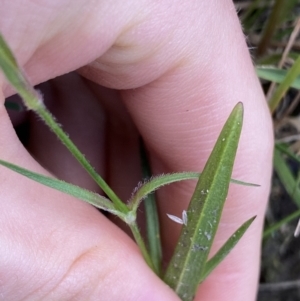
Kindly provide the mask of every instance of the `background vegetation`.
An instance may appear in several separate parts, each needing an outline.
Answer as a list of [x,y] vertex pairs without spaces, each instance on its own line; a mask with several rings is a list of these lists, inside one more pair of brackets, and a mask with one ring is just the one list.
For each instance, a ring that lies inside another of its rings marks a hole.
[[276,140],[274,154],[274,173],[272,185],[272,190],[265,220],[265,227],[263,241],[260,286],[257,301],[271,300],[275,301],[280,300],[291,301],[300,300],[300,238],[295,237],[294,234],[300,214],[300,192],[299,188],[300,178],[299,159],[300,149],[300,70],[300,0],[252,0],[248,1],[234,1],[239,14],[254,62],[256,66],[257,73],[260,78],[274,120],[274,133]]

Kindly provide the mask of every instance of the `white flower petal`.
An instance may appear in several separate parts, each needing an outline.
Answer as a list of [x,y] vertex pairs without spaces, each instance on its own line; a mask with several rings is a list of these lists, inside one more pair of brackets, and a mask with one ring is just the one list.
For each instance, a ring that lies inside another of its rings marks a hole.
[[182,219],[176,216],[169,214],[166,215],[173,221],[179,224],[183,224],[184,223]]
[[188,219],[186,210],[183,210],[182,215],[182,220],[184,225],[187,226]]

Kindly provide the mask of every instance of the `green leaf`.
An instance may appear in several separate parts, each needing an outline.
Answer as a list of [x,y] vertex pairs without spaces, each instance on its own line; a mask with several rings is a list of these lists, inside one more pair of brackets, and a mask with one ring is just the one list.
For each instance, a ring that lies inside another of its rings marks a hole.
[[[148,194],[145,198],[144,206],[145,208],[146,223],[147,235],[149,254],[157,275],[160,276],[161,272],[162,252],[161,242],[160,227],[157,207],[156,203],[155,194]],[[144,144],[142,140],[140,142],[140,152],[143,177],[147,181],[151,176],[151,170],[149,162]]]
[[25,104],[27,108],[34,109],[36,105],[35,101],[32,101],[32,94],[35,99],[40,99],[39,93],[37,93],[29,83],[20,70],[16,60],[10,49],[6,43],[2,35],[0,33],[0,67],[10,84],[15,88],[22,98],[28,100]]
[[218,265],[229,253],[232,250],[242,237],[252,223],[256,217],[256,216],[251,218],[247,221],[237,230],[235,232],[226,242],[212,258],[205,263],[204,271],[201,278],[201,282],[203,282],[209,275]]
[[[286,161],[281,154],[287,155],[291,159],[295,160],[296,162],[300,163],[300,159],[293,153],[288,149],[288,145],[281,143],[276,143],[274,153],[274,168],[282,184],[289,195],[296,205],[300,208],[300,202],[299,179],[299,173],[298,175],[298,179],[295,178],[289,166]],[[279,229],[285,224],[300,216],[300,209],[291,214],[274,224],[270,226],[264,231],[263,235],[263,239],[267,238],[275,231]]]
[[232,171],[243,121],[243,107],[242,103],[238,103],[233,110],[225,124],[210,156],[199,179],[187,211],[187,225],[183,225],[179,240],[172,258],[167,269],[164,279],[167,284],[174,290],[183,301],[192,301],[204,273],[205,264],[215,236],[221,216],[222,211],[227,195]]
[[271,112],[273,113],[276,109],[282,98],[286,93],[290,87],[297,79],[297,78],[300,74],[300,54],[293,65],[288,71],[284,79],[279,85],[270,99],[268,103],[269,103],[269,107]]
[[4,166],[15,172],[16,172],[26,177],[44,185],[62,192],[75,197],[103,210],[116,214],[116,211],[112,203],[106,198],[88,190],[84,189],[72,184],[53,178],[48,177],[31,171],[18,166],[8,162],[0,160],[0,165]]
[[294,160],[298,163],[300,164],[300,158],[289,150],[289,145],[285,143],[275,143],[275,148],[281,152],[282,153],[286,154],[289,158]]
[[[257,66],[256,68],[256,72],[259,78],[260,77],[262,79],[271,81],[277,83],[282,83],[285,78],[287,74],[288,70],[284,70],[273,67],[267,66]],[[300,89],[300,76],[296,76],[298,77],[289,85],[292,87],[296,89]]]
[[300,208],[300,193],[299,189],[296,184],[296,180],[288,165],[277,148],[275,148],[274,153],[274,157],[273,161],[274,165],[274,168],[279,178],[285,189],[289,195],[298,207]]
[[278,230],[284,225],[285,225],[290,222],[294,220],[295,219],[300,217],[300,210],[297,210],[281,220],[274,224],[270,226],[265,230],[264,229],[263,235],[263,239],[265,239],[269,237],[272,233]]
[[[134,191],[130,200],[129,201],[129,207],[136,211],[140,203],[145,197],[159,188],[163,186],[171,184],[177,182],[187,180],[198,180],[201,173],[196,172],[178,172],[180,173],[165,174],[156,176],[151,178],[144,183],[139,185],[139,187]],[[259,187],[261,185],[241,181],[233,179],[231,179],[230,182],[236,184],[247,186],[255,187]]]

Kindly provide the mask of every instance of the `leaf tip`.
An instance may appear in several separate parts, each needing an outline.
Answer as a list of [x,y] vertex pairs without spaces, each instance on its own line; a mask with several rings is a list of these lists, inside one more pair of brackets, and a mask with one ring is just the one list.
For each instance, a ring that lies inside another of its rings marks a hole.
[[235,112],[238,114],[243,115],[244,110],[244,106],[243,102],[238,102],[235,106],[233,110]]
[[250,226],[257,217],[257,215],[256,215],[252,217],[245,222],[245,224],[248,224],[248,228]]

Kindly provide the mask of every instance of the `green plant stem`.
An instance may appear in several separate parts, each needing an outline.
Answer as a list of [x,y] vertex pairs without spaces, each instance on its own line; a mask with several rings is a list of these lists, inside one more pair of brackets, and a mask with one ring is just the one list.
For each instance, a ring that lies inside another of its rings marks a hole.
[[[146,218],[147,232],[147,240],[149,251],[150,256],[154,266],[159,276],[161,273],[161,269],[162,253],[160,231],[160,227],[157,207],[156,202],[155,193],[151,193],[153,194],[148,194],[144,201],[144,205]],[[144,180],[150,179],[152,175],[150,166],[145,147],[145,146],[141,138],[140,143],[140,154],[141,158],[142,172]]]
[[269,45],[275,31],[277,27],[280,22],[285,5],[287,1],[285,0],[276,0],[274,5],[270,16],[268,19],[264,32],[257,49],[257,56],[262,56],[265,52]]
[[263,239],[265,239],[269,236],[275,231],[279,229],[282,225],[286,224],[295,219],[299,217],[300,215],[300,210],[298,210],[293,213],[289,215],[273,225],[272,225],[267,229],[264,231],[263,235]]
[[139,230],[137,225],[135,221],[133,223],[129,224],[129,226],[134,236],[136,242],[146,262],[151,269],[157,274],[158,274],[158,272],[155,267],[147,250],[146,246]]
[[274,153],[274,161],[273,159],[274,168],[285,189],[289,195],[298,207],[300,207],[300,192],[298,188],[296,186],[296,181],[294,176],[293,175],[286,162],[283,158],[280,152],[277,148],[275,148]]
[[36,107],[35,111],[43,120],[46,124],[57,136],[77,160],[106,194],[111,200],[114,204],[117,210],[122,211],[120,212],[124,213],[130,212],[128,208],[119,198],[103,179],[95,170],[84,156],[68,136],[62,129],[60,125],[55,121],[53,117],[47,109],[43,106],[41,102],[40,106]]
[[7,79],[16,90],[22,98],[27,109],[35,112],[57,136],[60,140],[95,181],[111,200],[114,204],[116,210],[126,214],[131,210],[123,203],[91,165],[68,136],[62,129],[44,105],[43,102],[42,97],[39,92],[34,89],[30,84],[25,75],[21,70],[13,54],[0,33],[0,67],[4,73]]
[[280,101],[285,94],[289,88],[297,78],[297,77],[300,73],[300,54],[297,59],[293,65],[288,72],[285,78],[274,93],[269,102],[270,111],[273,113],[277,107]]

